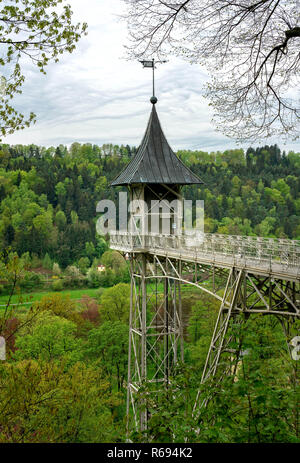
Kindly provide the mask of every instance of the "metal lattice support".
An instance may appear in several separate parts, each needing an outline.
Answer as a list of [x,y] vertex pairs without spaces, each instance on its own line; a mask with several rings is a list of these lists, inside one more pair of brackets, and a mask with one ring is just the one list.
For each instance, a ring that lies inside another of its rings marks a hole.
[[[183,360],[183,334],[180,293],[180,266],[178,262],[176,266],[167,260],[163,262],[148,254],[141,253],[130,256],[131,264],[131,299],[128,371],[127,410],[127,430],[130,430],[132,420],[136,429],[143,431],[147,428],[148,413],[138,399],[137,394],[142,384],[150,385],[153,392],[162,387],[167,385],[170,377],[179,359]],[[179,280],[174,280],[175,275]]]
[[[296,320],[300,321],[300,282],[283,280],[271,276],[267,277],[252,274],[232,268],[229,274],[207,357],[201,380],[202,385],[209,378],[215,377],[215,381],[221,381],[224,376],[229,374],[235,375],[242,346],[242,339],[236,340],[232,349],[233,333],[229,331],[230,322],[240,326],[250,315],[259,313],[276,316],[281,322],[286,338],[289,352],[291,352],[290,342],[295,333]],[[198,390],[193,412],[196,417],[199,409],[207,404],[208,399],[201,401],[201,394]]]
[[221,353],[226,349],[230,341],[229,339],[224,345],[224,343],[230,318],[233,310],[237,305],[237,301],[242,278],[242,271],[236,271],[231,268],[228,278],[217,320],[211,342],[202,377],[202,382],[206,380],[210,375],[215,375]]
[[[242,346],[241,339],[237,339],[239,330],[231,330],[231,324],[239,328],[250,315],[259,313],[276,316],[280,321],[284,330],[289,347],[296,326],[295,321],[300,319],[300,263],[299,244],[291,240],[273,240],[249,237],[225,237],[221,235],[206,235],[203,244],[197,247],[186,247],[183,238],[174,236],[152,235],[145,236],[142,250],[139,242],[134,241],[135,236],[123,232],[111,236],[112,248],[129,253],[131,262],[131,297],[127,405],[128,427],[132,417],[136,428],[144,431],[147,426],[147,412],[136,397],[142,383],[146,383],[153,386],[153,390],[168,384],[170,375],[179,359],[183,362],[183,328],[181,302],[181,284],[190,284],[220,301],[220,308],[203,373],[201,383],[214,376],[218,382],[227,374],[235,374]],[[194,408],[194,416],[204,403],[198,393]]]

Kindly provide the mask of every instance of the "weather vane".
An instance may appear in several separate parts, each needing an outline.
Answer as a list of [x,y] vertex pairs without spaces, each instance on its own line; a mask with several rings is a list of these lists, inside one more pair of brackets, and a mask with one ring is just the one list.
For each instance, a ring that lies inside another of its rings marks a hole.
[[152,104],[156,104],[157,100],[157,99],[155,95],[155,71],[154,73],[155,68],[155,64],[161,63],[165,63],[168,61],[156,61],[153,59],[151,60],[142,60],[138,62],[142,63],[144,68],[152,68],[153,72],[152,74],[153,90],[153,95],[150,99],[150,100]]

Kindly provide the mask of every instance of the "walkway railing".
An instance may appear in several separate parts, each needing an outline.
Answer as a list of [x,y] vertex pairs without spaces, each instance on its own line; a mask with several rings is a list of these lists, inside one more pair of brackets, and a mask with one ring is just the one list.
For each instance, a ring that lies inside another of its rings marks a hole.
[[249,236],[211,234],[203,234],[196,237],[185,235],[162,235],[150,233],[146,235],[141,235],[124,232],[113,232],[110,237],[110,244],[111,248],[121,250],[125,252],[133,252],[144,251],[152,253],[168,254],[177,257],[188,257],[194,260],[204,260],[213,263],[222,263],[230,265],[237,264],[244,267],[255,264],[255,268],[260,268],[272,270],[276,269],[277,272],[290,270],[293,275],[300,276],[300,241],[296,240],[265,238]]

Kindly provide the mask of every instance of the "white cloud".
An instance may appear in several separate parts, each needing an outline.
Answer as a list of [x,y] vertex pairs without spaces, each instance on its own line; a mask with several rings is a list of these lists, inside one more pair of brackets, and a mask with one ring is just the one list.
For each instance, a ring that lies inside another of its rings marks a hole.
[[[127,40],[126,24],[118,18],[124,7],[122,0],[72,0],[75,21],[86,21],[89,25],[88,36],[82,38],[75,52],[70,55],[64,55],[60,63],[49,65],[47,75],[43,75],[29,63],[25,63],[26,77],[23,94],[16,99],[17,107],[25,113],[36,112],[38,121],[34,126],[6,137],[3,142],[12,144],[16,143],[46,145],[70,144],[75,141],[101,144],[106,143],[138,145],[143,135],[151,108],[149,101],[152,91],[151,70],[145,69],[137,62],[126,61],[124,46]],[[198,65],[190,65],[178,59],[170,58],[169,62],[160,66],[156,73],[156,85],[158,100],[157,109],[165,133],[171,145],[175,150],[182,149],[222,150],[237,147],[233,141],[216,132],[211,123],[211,112],[202,94],[202,87],[207,78],[204,70]],[[300,150],[300,145],[290,143],[286,149],[277,139],[276,143],[284,149]]]

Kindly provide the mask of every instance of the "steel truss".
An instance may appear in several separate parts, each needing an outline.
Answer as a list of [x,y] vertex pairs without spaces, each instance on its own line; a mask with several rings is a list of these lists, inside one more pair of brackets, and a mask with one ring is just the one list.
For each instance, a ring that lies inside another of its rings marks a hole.
[[132,416],[136,429],[146,430],[148,412],[144,409],[137,396],[140,386],[146,383],[152,387],[153,392],[162,387],[167,385],[177,363],[179,359],[183,362],[183,333],[180,290],[180,262],[172,262],[167,259],[163,262],[155,256],[141,253],[130,257],[131,267],[131,298],[129,344],[127,405],[128,429],[130,420]]
[[[275,316],[280,320],[289,345],[292,335],[292,328],[296,319],[300,319],[300,283],[298,278],[287,280],[279,276],[257,274],[237,267],[225,268],[213,264],[203,264],[170,257],[144,252],[130,253],[131,277],[131,299],[129,345],[127,406],[128,430],[132,421],[136,429],[146,430],[148,414],[138,396],[140,386],[147,383],[153,393],[162,387],[166,387],[178,361],[183,361],[183,325],[181,301],[182,286],[186,284],[194,286],[219,300],[220,307],[202,376],[201,383],[214,376],[216,381],[221,381],[224,375],[235,374],[242,350],[242,340],[239,336],[239,330],[250,315],[258,313]],[[194,407],[194,416],[205,403],[198,392]]]
[[[240,334],[242,326],[247,320],[251,314],[275,315],[281,322],[289,349],[291,348],[290,342],[293,336],[293,326],[296,319],[300,320],[300,286],[299,281],[288,281],[270,276],[268,277],[252,274],[244,270],[237,270],[233,267],[229,272],[222,300],[201,379],[202,384],[209,378],[215,377],[215,382],[220,382],[225,375],[235,375],[242,352],[242,338]],[[193,411],[196,417],[200,408],[208,402],[201,400],[201,395],[199,390],[198,392]]]

